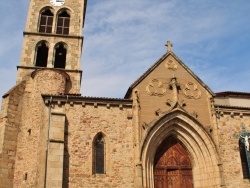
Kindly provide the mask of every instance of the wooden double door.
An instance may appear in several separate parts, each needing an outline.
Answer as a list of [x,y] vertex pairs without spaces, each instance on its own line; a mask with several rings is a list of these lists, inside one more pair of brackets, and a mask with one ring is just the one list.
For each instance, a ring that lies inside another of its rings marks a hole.
[[170,138],[161,144],[161,145],[158,149],[156,155],[155,154],[154,169],[154,182],[155,188],[193,188],[192,168],[190,159],[188,154],[184,147],[174,138]]

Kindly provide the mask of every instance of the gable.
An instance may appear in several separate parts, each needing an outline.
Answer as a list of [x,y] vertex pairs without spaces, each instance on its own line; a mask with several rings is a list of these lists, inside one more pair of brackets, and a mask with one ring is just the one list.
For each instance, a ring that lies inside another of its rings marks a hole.
[[211,108],[211,104],[210,100],[214,95],[214,93],[172,52],[169,52],[164,55],[145,73],[137,80],[132,84],[125,97],[126,98],[130,98],[134,90],[138,90],[141,110],[141,124],[145,123],[148,124],[158,119],[159,114],[167,112],[174,108],[174,105],[178,105],[182,107],[187,113],[193,116],[199,120],[199,121],[208,126],[211,124],[210,119]]
[[[162,64],[165,63],[165,68],[169,70],[172,70],[172,74],[173,73],[178,69],[178,65],[182,67],[191,75],[205,88],[206,88],[209,93],[214,96],[215,96],[214,92],[195,74],[194,74],[192,70],[183,63],[172,51],[165,53],[159,60],[157,60],[155,64],[154,64],[144,73],[132,84],[131,84],[126,93],[124,98],[130,98],[132,90],[146,78],[151,72],[155,71],[156,68]],[[166,62],[166,59],[168,59],[170,62]],[[167,72],[171,74],[171,71],[169,71]],[[173,63],[174,64],[170,63],[173,62]]]

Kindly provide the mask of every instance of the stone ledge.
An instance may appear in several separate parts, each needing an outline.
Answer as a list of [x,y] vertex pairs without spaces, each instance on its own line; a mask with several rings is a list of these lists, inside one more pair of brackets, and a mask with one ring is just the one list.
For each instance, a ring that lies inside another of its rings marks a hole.
[[61,140],[50,139],[49,141],[52,143],[65,143],[65,141]]
[[24,37],[26,35],[33,35],[42,36],[53,37],[64,38],[68,38],[79,39],[83,40],[84,38],[83,36],[71,35],[64,35],[56,34],[48,33],[50,34],[46,33],[30,32],[28,32],[24,31],[23,33]]
[[45,104],[48,105],[50,104],[51,97],[52,97],[52,102],[51,102],[53,105],[57,105],[61,106],[63,105],[67,105],[67,104],[71,106],[77,105],[81,105],[83,108],[87,106],[93,106],[94,108],[98,108],[98,106],[106,106],[107,109],[110,109],[110,107],[117,107],[122,110],[124,108],[132,108],[132,100],[123,99],[101,98],[93,98],[77,96],[70,96],[64,95],[60,96],[46,95],[42,95],[44,99]]

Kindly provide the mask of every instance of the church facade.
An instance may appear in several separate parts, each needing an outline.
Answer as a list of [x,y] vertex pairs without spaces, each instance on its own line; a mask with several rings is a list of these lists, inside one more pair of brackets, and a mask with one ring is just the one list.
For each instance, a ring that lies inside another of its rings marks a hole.
[[25,31],[20,63],[18,67],[16,85],[3,96],[0,118],[0,184],[3,188],[22,187],[70,188],[79,187],[88,188],[92,187],[143,188],[207,188],[224,187],[231,188],[240,187],[245,188],[250,186],[250,151],[249,147],[250,131],[250,93],[236,92],[231,91],[215,93],[184,64],[173,51],[171,43],[167,42],[167,52],[131,85],[122,99],[110,98],[85,97],[80,95],[80,89],[82,73],[80,64],[83,41],[83,30],[87,0],[30,0],[30,6]]

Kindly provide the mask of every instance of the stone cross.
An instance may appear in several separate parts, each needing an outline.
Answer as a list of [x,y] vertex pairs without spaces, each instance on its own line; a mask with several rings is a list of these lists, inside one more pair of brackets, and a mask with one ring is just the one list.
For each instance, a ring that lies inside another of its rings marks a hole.
[[167,52],[171,52],[172,50],[172,48],[173,44],[169,41],[168,40],[165,46],[167,46]]

